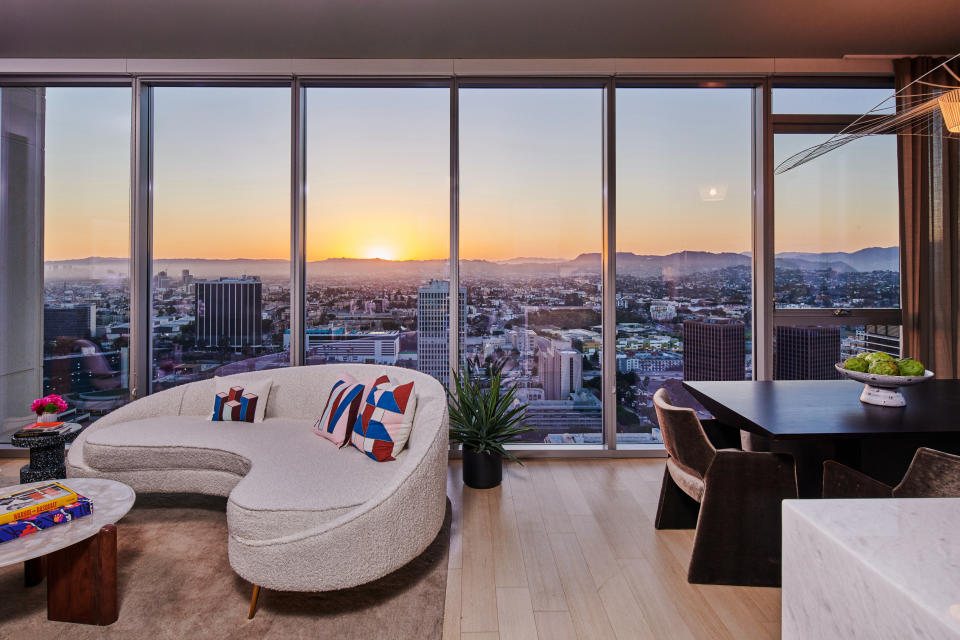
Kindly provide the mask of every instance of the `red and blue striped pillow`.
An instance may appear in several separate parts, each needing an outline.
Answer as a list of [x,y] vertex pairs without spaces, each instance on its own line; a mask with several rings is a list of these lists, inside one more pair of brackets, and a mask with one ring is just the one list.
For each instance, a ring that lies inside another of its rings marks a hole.
[[[368,385],[361,383],[347,373],[342,373],[332,387],[322,414],[314,426],[314,432],[341,447],[349,441],[353,427],[364,401],[365,389]],[[373,382],[371,386],[388,380],[385,375]]]

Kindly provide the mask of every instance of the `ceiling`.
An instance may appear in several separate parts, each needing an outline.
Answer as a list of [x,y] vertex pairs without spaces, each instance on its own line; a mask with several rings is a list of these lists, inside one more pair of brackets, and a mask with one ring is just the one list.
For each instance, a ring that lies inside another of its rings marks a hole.
[[545,0],[0,0],[0,57],[51,58],[589,58],[780,57],[831,58],[851,54],[948,54],[960,51],[960,0]]

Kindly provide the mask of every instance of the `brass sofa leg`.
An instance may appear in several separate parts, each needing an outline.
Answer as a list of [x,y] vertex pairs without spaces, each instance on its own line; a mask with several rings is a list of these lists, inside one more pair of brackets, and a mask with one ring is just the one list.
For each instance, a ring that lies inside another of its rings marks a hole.
[[260,589],[260,585],[254,585],[251,598],[250,607],[248,617],[248,619],[253,619],[255,615]]

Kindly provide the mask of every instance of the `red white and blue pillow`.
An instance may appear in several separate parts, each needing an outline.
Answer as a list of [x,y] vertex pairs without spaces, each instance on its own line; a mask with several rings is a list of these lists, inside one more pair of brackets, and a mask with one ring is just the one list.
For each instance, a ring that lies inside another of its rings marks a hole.
[[408,441],[413,422],[416,405],[416,396],[414,392],[414,383],[394,384],[385,376],[381,376],[367,388],[364,404],[354,424],[351,442],[354,446],[371,458],[378,461],[394,460]]
[[[314,425],[314,432],[341,447],[349,441],[351,432],[364,400],[364,392],[367,385],[361,383],[347,373],[342,373],[332,387],[325,406],[321,416]],[[385,375],[373,383],[389,380]]]
[[211,421],[259,422],[263,421],[269,394],[272,384],[272,379],[250,379],[238,382],[228,377],[216,377],[215,382],[216,394],[214,398],[214,404]]

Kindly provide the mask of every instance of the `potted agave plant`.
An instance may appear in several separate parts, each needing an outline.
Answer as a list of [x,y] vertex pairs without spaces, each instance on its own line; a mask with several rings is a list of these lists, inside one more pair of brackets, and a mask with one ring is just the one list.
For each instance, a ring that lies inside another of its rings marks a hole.
[[477,489],[497,487],[502,481],[502,461],[504,457],[522,464],[515,456],[505,449],[504,444],[518,435],[531,430],[519,425],[525,416],[526,406],[516,404],[517,390],[514,386],[502,393],[502,367],[492,365],[489,369],[489,386],[485,385],[479,377],[461,376],[453,372],[455,393],[448,392],[451,440],[462,444],[463,480],[467,486]]

